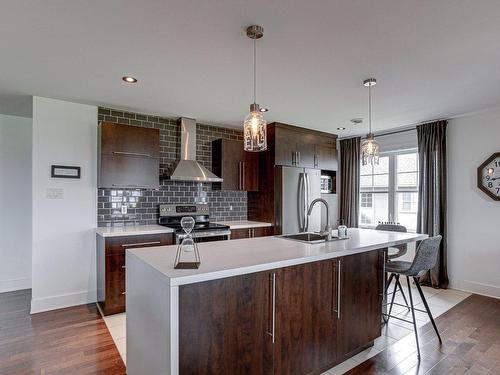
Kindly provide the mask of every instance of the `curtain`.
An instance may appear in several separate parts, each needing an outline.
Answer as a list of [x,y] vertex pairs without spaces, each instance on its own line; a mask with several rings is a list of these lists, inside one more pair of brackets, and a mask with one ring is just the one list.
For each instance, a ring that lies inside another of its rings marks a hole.
[[446,136],[447,120],[442,120],[417,126],[417,136],[419,159],[419,195],[417,221],[417,232],[427,234],[431,236],[441,235],[443,238],[441,243],[436,266],[425,275],[420,278],[420,283],[437,288],[447,288],[449,282],[447,272],[447,185]]
[[360,149],[361,137],[345,139],[340,141],[340,208],[339,219],[344,221],[344,224],[348,227],[358,227],[359,205],[360,177]]

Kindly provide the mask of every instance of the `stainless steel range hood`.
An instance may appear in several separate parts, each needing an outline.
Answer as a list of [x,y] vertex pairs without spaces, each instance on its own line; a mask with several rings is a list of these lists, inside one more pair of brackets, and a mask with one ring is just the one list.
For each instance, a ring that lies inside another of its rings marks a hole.
[[217,176],[196,161],[196,120],[188,118],[180,118],[181,134],[181,157],[169,178],[172,180],[183,181],[210,182],[221,182],[224,180]]

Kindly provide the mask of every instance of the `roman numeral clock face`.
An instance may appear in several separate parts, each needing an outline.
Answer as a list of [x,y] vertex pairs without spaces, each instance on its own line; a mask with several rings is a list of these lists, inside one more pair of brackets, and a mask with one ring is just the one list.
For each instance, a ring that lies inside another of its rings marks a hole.
[[483,163],[478,169],[478,187],[490,197],[495,200],[500,201],[500,152],[494,154]]

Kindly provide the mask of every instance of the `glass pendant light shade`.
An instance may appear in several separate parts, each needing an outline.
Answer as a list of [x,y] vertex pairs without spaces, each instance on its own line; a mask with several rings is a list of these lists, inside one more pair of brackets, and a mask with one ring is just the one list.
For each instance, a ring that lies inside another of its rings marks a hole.
[[374,139],[374,135],[371,133],[369,133],[366,139],[362,142],[361,147],[361,153],[362,165],[372,164],[373,165],[379,165],[379,147],[378,143]]
[[380,148],[378,143],[374,139],[374,135],[372,132],[372,111],[371,88],[372,86],[376,85],[377,82],[375,78],[368,78],[363,81],[363,85],[368,88],[369,122],[369,132],[364,140],[361,145],[361,158],[363,166],[368,164],[377,165],[379,164],[379,154]]
[[267,124],[260,110],[259,105],[254,103],[250,107],[250,113],[245,117],[244,122],[244,127],[243,131],[244,139],[244,150],[247,151],[254,152],[265,151],[267,148],[267,132],[266,130]]

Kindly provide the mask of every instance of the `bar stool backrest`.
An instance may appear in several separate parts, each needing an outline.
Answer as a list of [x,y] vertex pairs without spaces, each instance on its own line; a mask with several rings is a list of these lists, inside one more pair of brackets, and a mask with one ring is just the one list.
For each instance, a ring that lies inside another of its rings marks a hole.
[[[397,223],[389,222],[382,222],[377,225],[375,229],[377,230],[381,230],[399,232],[407,232],[407,228],[404,226]],[[406,254],[407,252],[407,244],[403,244],[401,245],[391,246],[398,249],[398,253],[390,254],[388,255],[388,259],[394,259],[402,256]]]
[[410,268],[406,273],[409,276],[422,276],[426,272],[434,267],[436,264],[439,251],[439,247],[442,239],[441,235],[428,238],[422,241],[416,251],[415,257]]

